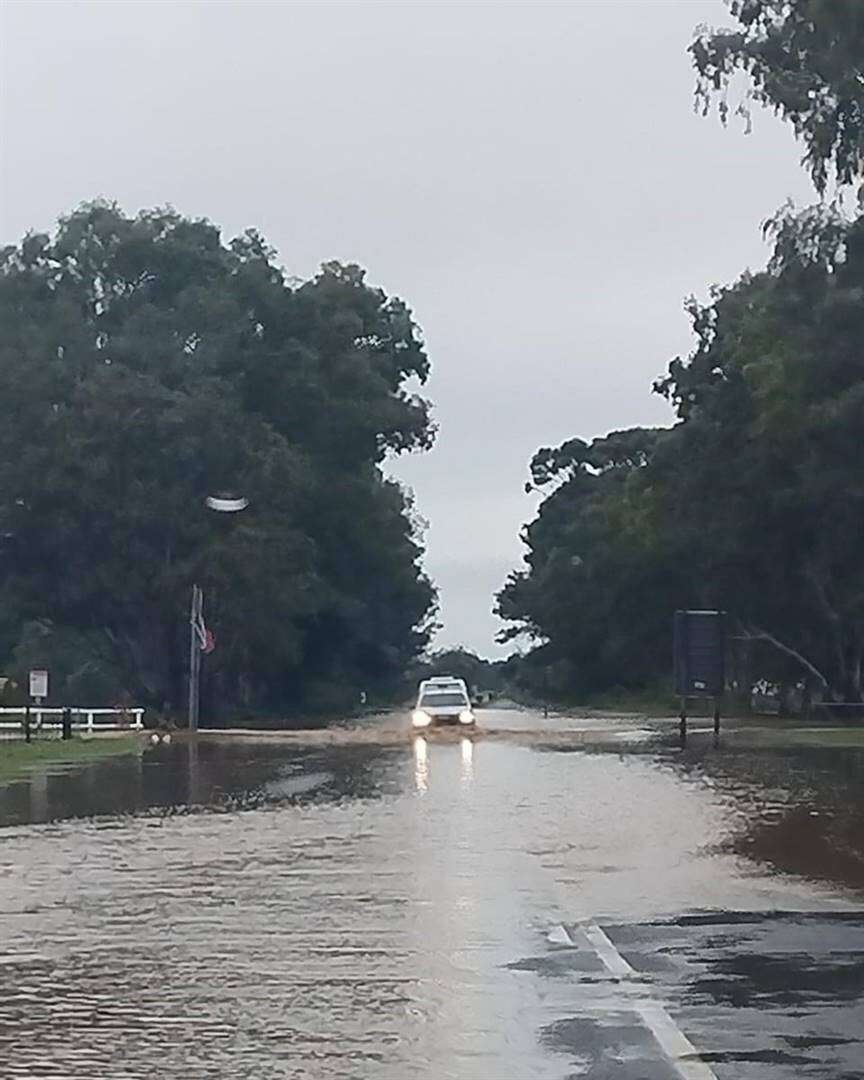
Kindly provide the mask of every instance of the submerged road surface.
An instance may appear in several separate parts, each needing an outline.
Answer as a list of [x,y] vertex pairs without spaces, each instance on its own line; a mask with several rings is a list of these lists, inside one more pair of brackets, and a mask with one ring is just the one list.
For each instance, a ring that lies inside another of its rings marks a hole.
[[212,741],[175,746],[0,788],[0,1076],[103,1080],[276,1080],[576,1080],[864,1078],[864,877],[860,855],[863,763],[855,751],[727,746],[715,751],[697,741],[685,755],[619,725],[556,720],[516,711],[482,714],[489,736],[411,738],[401,717],[283,741]]

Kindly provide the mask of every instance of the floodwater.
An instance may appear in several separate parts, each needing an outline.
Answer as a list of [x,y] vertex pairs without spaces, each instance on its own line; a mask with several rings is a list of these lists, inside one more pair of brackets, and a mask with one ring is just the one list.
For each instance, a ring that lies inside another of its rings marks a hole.
[[864,795],[864,761],[855,751],[726,745],[717,750],[697,737],[683,754],[624,723],[584,722],[490,709],[474,739],[458,733],[412,738],[400,716],[292,738],[203,740],[43,775],[0,789],[0,1078],[247,1080],[405,1080],[599,1080],[864,1078]]

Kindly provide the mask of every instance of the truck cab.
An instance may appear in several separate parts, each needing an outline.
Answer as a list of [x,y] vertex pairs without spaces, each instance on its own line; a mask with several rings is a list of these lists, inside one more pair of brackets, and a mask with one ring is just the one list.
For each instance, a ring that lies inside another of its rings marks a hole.
[[412,715],[412,725],[416,728],[425,728],[435,725],[451,724],[464,727],[473,726],[475,720],[466,683],[463,679],[452,676],[437,676],[423,681],[419,684],[416,705]]

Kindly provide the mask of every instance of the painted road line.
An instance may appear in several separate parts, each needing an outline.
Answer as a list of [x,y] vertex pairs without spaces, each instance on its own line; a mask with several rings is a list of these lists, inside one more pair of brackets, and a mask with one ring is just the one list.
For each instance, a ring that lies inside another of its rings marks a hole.
[[574,943],[570,935],[564,926],[559,923],[547,936],[547,941],[551,944],[568,946],[572,947]]
[[[634,1001],[628,1003],[666,1055],[683,1080],[717,1080],[717,1076],[707,1064],[702,1061],[697,1050],[681,1030],[663,1005],[652,1002]],[[609,973],[616,978],[625,979],[639,977],[637,973],[621,954],[600,926],[592,921],[578,926]],[[572,945],[577,945],[567,928],[562,926],[564,933]],[[556,927],[556,942],[562,940]]]
[[587,923],[580,928],[611,975],[621,978],[635,976],[636,972],[628,962],[624,959],[599,925],[595,923]]
[[700,1057],[698,1051],[684,1034],[664,1007],[658,1004],[647,1003],[637,1007],[637,1014],[684,1080],[717,1080],[716,1074]]

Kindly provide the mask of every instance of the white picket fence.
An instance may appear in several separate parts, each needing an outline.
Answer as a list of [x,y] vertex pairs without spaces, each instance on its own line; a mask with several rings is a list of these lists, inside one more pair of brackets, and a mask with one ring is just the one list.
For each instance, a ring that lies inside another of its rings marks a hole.
[[[119,708],[70,708],[72,730],[92,734],[106,731],[139,730],[143,728],[144,708],[123,709]],[[48,729],[62,730],[63,709],[38,706],[30,706],[30,719],[31,729],[35,732]],[[23,725],[26,711],[24,707],[0,707],[0,732],[23,732]]]

